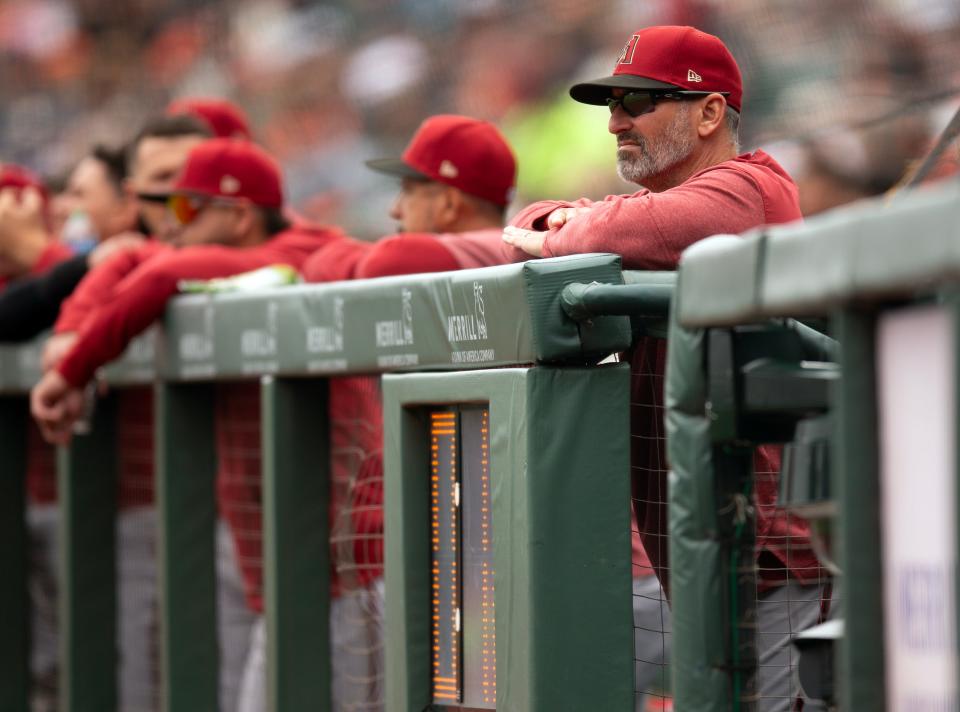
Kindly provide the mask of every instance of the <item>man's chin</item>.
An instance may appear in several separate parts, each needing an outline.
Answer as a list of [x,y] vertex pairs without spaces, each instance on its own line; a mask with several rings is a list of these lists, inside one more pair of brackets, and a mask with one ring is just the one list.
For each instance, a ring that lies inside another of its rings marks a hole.
[[619,177],[626,182],[642,185],[644,180],[650,176],[649,171],[638,165],[638,161],[629,156],[627,159],[621,158],[618,152],[617,172]]

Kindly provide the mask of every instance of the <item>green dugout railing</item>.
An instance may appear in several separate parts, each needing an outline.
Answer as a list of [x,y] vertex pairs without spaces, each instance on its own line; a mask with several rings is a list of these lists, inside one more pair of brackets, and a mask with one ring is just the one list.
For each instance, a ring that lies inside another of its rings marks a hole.
[[[216,710],[218,693],[215,601],[213,383],[219,380],[261,379],[264,549],[269,703],[273,710],[326,709],[330,700],[327,378],[350,374],[391,373],[384,381],[388,615],[387,710],[419,712],[430,705],[518,710],[632,710],[633,690],[627,393],[629,370],[624,365],[591,366],[610,353],[626,349],[641,324],[663,331],[672,275],[626,273],[628,283],[651,284],[649,314],[571,319],[563,307],[565,286],[624,283],[618,257],[587,255],[470,271],[322,285],[301,285],[263,292],[183,296],[171,305],[161,330],[143,336],[103,375],[113,388],[155,383],[157,509],[159,514],[162,706],[167,710]],[[58,454],[61,530],[61,709],[102,711],[116,708],[116,602],[113,415],[108,398],[95,409],[93,429]],[[3,420],[0,560],[9,577],[0,591],[0,710],[26,710],[29,682],[23,475],[27,392],[39,376],[37,346],[0,348],[0,416]],[[430,591],[436,568],[461,560],[482,562],[493,600],[473,598],[475,579],[465,572],[457,604],[456,634],[463,653],[455,698],[437,698]],[[462,511],[441,526],[466,526],[444,562],[431,554],[431,497],[444,494],[431,489],[430,418],[436,414],[463,438],[444,467],[462,468]],[[481,662],[476,643],[483,634],[497,637]]]
[[[730,573],[750,546],[730,533],[737,524],[733,510],[723,506],[750,478],[750,461],[743,455],[752,443],[796,440],[784,456],[780,501],[811,518],[818,532],[831,535],[822,559],[839,567],[843,625],[836,660],[834,702],[843,710],[955,709],[957,702],[957,408],[960,259],[960,185],[955,183],[900,198],[890,205],[872,201],[795,226],[769,228],[741,238],[716,236],[687,249],[681,264],[671,326],[667,390],[668,428],[672,466],[670,499],[675,679],[690,683],[676,688],[676,708],[691,711],[749,708],[749,694],[737,701],[736,684],[749,685],[756,663],[749,625],[738,625],[753,581]],[[726,616],[726,632],[718,637],[700,632],[699,623],[710,615]],[[790,318],[810,319],[827,324],[838,345]]]

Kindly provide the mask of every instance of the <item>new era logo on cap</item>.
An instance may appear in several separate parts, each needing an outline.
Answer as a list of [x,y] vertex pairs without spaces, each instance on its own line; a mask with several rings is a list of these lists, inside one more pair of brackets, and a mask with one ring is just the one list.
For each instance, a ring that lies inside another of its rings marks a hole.
[[220,193],[227,195],[232,195],[237,193],[241,187],[240,181],[235,177],[231,175],[224,175],[220,181]]
[[703,81],[701,75],[696,72],[692,69],[688,69],[687,78],[687,82],[694,82],[699,83]]
[[439,166],[438,173],[443,177],[452,179],[458,176],[459,172],[456,166],[450,160],[443,160]]

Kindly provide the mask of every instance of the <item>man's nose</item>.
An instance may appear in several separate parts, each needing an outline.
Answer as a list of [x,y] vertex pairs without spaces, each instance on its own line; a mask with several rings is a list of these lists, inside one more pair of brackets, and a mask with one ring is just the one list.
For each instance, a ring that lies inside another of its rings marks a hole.
[[389,216],[396,221],[400,221],[402,218],[401,201],[402,195],[398,195],[395,199],[393,203],[389,212]]
[[631,118],[623,108],[619,104],[611,114],[608,123],[608,131],[612,134],[616,135],[632,128],[632,122]]

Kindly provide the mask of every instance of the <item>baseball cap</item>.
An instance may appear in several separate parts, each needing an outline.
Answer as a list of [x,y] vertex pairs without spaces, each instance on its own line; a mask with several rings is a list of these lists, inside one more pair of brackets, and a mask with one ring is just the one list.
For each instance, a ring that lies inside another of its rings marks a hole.
[[0,163],[0,189],[11,188],[21,190],[28,187],[32,188],[38,191],[45,205],[49,201],[49,196],[48,192],[43,182],[38,176],[27,169],[18,165],[9,163]]
[[208,125],[215,136],[227,138],[251,139],[251,133],[248,119],[242,110],[233,103],[223,99],[201,98],[183,98],[171,102],[166,109],[166,114],[171,116],[185,114],[196,117]]
[[437,115],[424,120],[400,157],[366,161],[366,165],[376,171],[397,176],[432,180],[455,187],[466,193],[502,206],[507,205],[513,197],[516,173],[516,163],[512,150],[498,129],[488,122],[459,115]]
[[189,194],[215,198],[245,198],[259,207],[278,208],[283,205],[283,193],[281,173],[277,163],[263,150],[251,142],[232,138],[214,138],[197,145],[189,153],[182,173],[173,187],[173,194]]
[[719,38],[688,26],[655,26],[639,30],[633,34],[621,51],[611,76],[574,85],[570,90],[571,97],[582,103],[600,105],[605,104],[613,88],[663,90],[679,90],[728,93],[727,102],[734,110],[740,111],[742,98],[742,78],[737,64],[731,53]]

